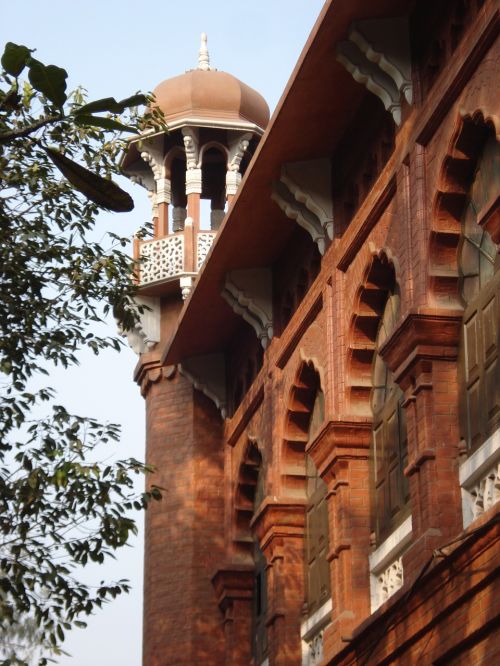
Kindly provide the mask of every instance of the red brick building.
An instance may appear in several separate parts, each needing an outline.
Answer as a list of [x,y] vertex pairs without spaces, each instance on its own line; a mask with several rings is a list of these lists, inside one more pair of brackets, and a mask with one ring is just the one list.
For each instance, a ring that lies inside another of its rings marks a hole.
[[[230,75],[211,70],[204,42],[198,69],[159,85],[156,95],[171,131],[131,145],[124,168],[152,192],[155,239],[137,242],[141,296],[152,307],[131,337],[140,357],[135,376],[147,403],[147,461],[157,467],[152,481],[165,488],[163,501],[148,512],[146,532],[144,642],[144,666],[189,665],[492,664],[500,662],[498,564],[500,477],[500,341],[499,85],[498,4],[492,0],[413,2],[398,0],[332,0],[326,3],[270,122],[264,99]],[[211,201],[211,229],[204,228],[200,200]]]

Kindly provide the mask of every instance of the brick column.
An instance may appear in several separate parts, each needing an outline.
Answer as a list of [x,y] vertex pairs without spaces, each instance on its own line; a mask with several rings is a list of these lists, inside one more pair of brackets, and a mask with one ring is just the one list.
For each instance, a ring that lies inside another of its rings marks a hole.
[[332,601],[332,623],[324,632],[324,653],[327,658],[342,649],[351,638],[353,629],[370,614],[369,571],[370,531],[369,453],[371,437],[371,423],[364,419],[344,421],[332,421],[326,425],[307,450],[328,488],[328,499],[330,551],[328,557],[330,562]]
[[154,502],[146,512],[145,541],[144,618],[143,666],[191,666],[198,663],[217,666],[223,663],[224,637],[220,620],[220,613],[211,583],[211,575],[223,556],[223,546],[217,536],[223,511],[223,498],[218,491],[223,481],[222,428],[220,417],[214,405],[194,388],[173,366],[162,367],[152,359],[152,355],[144,355],[136,377],[146,398],[146,462],[156,468],[146,481],[164,488],[162,502]]
[[460,448],[458,424],[458,401],[457,360],[461,313],[434,311],[411,313],[398,327],[381,349],[381,353],[404,391],[408,433],[408,465],[404,473],[409,477],[412,515],[412,543],[403,559],[405,582],[413,580],[431,556],[434,550],[462,530],[461,495],[458,474]]
[[225,651],[224,666],[246,665],[251,663],[252,657],[251,635],[252,627],[252,610],[254,583],[254,567],[247,565],[229,565],[218,570],[212,579],[219,607],[223,615],[223,623],[225,638]]
[[252,522],[252,526],[259,541],[260,547],[266,558],[267,568],[268,615],[266,624],[268,631],[269,659],[270,666],[300,666],[302,660],[300,630],[301,614],[305,596],[304,589],[304,549],[305,503],[297,500],[277,499],[266,499],[259,508]]

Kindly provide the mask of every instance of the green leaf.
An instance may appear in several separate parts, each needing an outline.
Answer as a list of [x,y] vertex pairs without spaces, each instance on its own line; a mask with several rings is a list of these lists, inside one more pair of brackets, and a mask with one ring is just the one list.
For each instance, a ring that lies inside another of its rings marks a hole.
[[1,58],[1,65],[7,73],[15,77],[18,77],[26,65],[32,51],[25,46],[16,44],[12,42],[8,42],[5,47],[4,52]]
[[104,98],[91,102],[82,106],[75,111],[75,116],[80,115],[85,115],[102,112],[121,113],[127,108],[146,104],[146,96],[142,94],[136,94],[136,95],[126,98],[118,102],[113,97]]
[[135,106],[146,105],[147,99],[144,94],[139,93],[129,97],[122,100],[118,103],[122,108],[123,111],[126,108],[134,107]]
[[28,63],[29,69],[28,77],[31,84],[34,88],[43,94],[58,107],[62,107],[67,100],[66,87],[67,72],[63,69],[53,65],[46,66],[37,60],[31,58]]
[[91,172],[82,166],[53,149],[47,147],[43,147],[48,156],[57,167],[74,187],[88,198],[99,206],[117,212],[128,212],[134,209],[133,201],[129,194],[123,190],[115,183],[111,180],[106,179]]
[[138,134],[138,130],[127,126],[110,118],[98,117],[100,116],[84,115],[79,114],[74,116],[75,124],[82,126],[95,126],[110,130],[124,131]]

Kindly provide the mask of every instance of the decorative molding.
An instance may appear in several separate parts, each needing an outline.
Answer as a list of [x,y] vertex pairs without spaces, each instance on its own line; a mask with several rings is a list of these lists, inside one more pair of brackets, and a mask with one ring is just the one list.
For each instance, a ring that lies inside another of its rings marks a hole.
[[272,273],[270,269],[245,269],[232,271],[227,274],[222,293],[223,298],[227,301],[234,312],[242,316],[244,320],[253,327],[264,349],[266,348],[273,335],[272,304]]
[[310,234],[313,241],[317,243],[320,253],[324,254],[325,248],[328,241],[332,240],[334,231],[333,212],[333,205],[331,191],[331,163],[329,159],[317,159],[301,162],[297,162],[284,164],[281,171],[280,181],[274,184],[272,198],[289,218],[294,220]]
[[462,490],[462,501],[463,523],[465,528],[500,500],[500,428],[474,452],[467,459],[459,468],[460,483]]
[[223,419],[226,417],[226,391],[225,368],[225,360],[223,354],[209,354],[185,359],[179,367],[180,373],[190,381],[195,388],[212,400],[220,412]]
[[[237,422],[232,431],[228,430],[226,438],[227,446],[234,447],[236,443],[260,405],[261,405],[264,398],[264,387],[262,383],[253,395],[252,388],[243,400],[236,413],[232,418],[231,423]],[[239,413],[241,415],[239,419],[238,418]],[[249,394],[252,397],[248,398]]]
[[182,234],[169,236],[156,240],[141,243],[140,248],[141,263],[140,266],[140,286],[144,286],[152,283],[175,277],[183,273],[184,269],[184,238]]
[[145,305],[148,309],[141,314],[133,329],[126,331],[121,331],[121,335],[126,338],[129,345],[135,353],[139,355],[143,353],[151,351],[160,340],[160,299],[151,297],[138,297],[134,298],[137,306]]
[[411,105],[413,99],[408,21],[407,17],[397,17],[393,18],[360,20],[352,24],[347,41],[341,42],[337,45],[337,59],[356,80],[379,98],[390,113],[397,125],[401,125],[401,115],[402,97]]
[[330,599],[301,625],[302,653],[302,666],[317,666],[323,661],[323,640],[325,628],[331,623],[332,600]]

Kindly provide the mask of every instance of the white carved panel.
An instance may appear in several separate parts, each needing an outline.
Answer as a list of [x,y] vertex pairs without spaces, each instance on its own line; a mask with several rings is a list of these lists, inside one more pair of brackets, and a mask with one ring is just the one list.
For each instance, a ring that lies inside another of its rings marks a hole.
[[500,500],[500,464],[498,464],[493,468],[483,477],[479,479],[476,483],[469,491],[473,521],[493,506],[496,502]]
[[302,659],[301,666],[316,666],[323,661],[324,651],[323,646],[324,632],[331,620],[332,602],[330,598],[329,600],[301,625],[302,653]]
[[374,612],[378,608],[398,590],[403,586],[404,578],[402,556],[410,543],[412,535],[412,521],[410,515],[399,527],[395,529],[379,547],[369,556],[370,572],[371,612]]
[[214,233],[203,232],[198,234],[197,239],[197,270],[199,271],[206,258],[207,255],[213,243],[215,237]]
[[402,557],[399,557],[377,576],[377,607],[381,606],[391,596],[399,589],[403,586],[404,579],[403,574],[403,568]]
[[496,502],[500,501],[500,428],[482,444],[460,467],[459,474],[462,491],[462,500],[463,522],[464,528],[492,507]]
[[184,266],[184,236],[179,234],[152,241],[145,242],[141,244],[140,252],[141,256],[140,277],[140,282],[141,286],[173,277],[183,272]]

